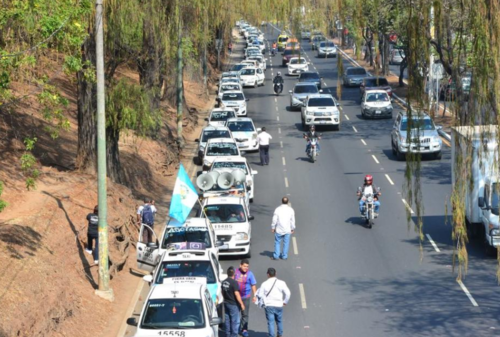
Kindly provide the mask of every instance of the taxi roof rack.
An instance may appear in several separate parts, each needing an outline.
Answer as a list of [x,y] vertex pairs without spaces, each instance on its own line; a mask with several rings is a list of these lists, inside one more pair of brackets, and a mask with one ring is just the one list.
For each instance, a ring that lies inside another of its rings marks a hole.
[[169,251],[168,254],[170,256],[175,256],[185,254],[190,254],[198,256],[201,256],[206,255],[207,251],[205,250],[194,250],[190,249],[192,250],[179,250]]

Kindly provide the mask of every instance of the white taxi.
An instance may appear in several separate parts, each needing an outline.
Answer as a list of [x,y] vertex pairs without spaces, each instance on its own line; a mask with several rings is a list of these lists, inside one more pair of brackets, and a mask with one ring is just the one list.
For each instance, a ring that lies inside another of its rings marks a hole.
[[305,71],[309,71],[309,64],[305,58],[303,57],[293,57],[295,58],[291,58],[289,63],[288,64],[288,75],[293,76],[300,75],[300,73]]
[[216,93],[219,99],[222,99],[222,97],[225,92],[232,91],[242,91],[243,89],[240,83],[238,82],[226,82],[220,84],[218,89]]
[[242,118],[230,118],[226,120],[226,125],[230,130],[240,149],[246,151],[257,151],[259,148],[258,137],[258,133],[262,130],[256,128],[251,118],[246,117]]
[[238,117],[239,116],[247,116],[247,103],[248,99],[247,99],[242,91],[225,91],[219,101],[221,106],[234,109]]
[[205,171],[210,168],[214,160],[218,157],[237,157],[242,156],[235,140],[230,138],[213,138],[208,140],[203,158],[203,167]]
[[236,117],[235,109],[227,107],[223,107],[221,108],[216,108],[212,110],[208,118],[207,117],[208,125],[211,126],[215,126],[213,127],[222,126],[226,126],[226,123],[228,119]]
[[134,337],[172,336],[183,337],[218,337],[218,327],[223,321],[222,317],[218,316],[216,306],[212,299],[206,285],[195,279],[170,279],[162,285],[152,287],[148,295],[140,315],[138,323],[135,317],[129,318],[127,324],[138,326]]
[[253,203],[254,195],[254,176],[259,172],[255,170],[252,170],[245,157],[221,157],[215,159],[212,165],[210,172],[215,171],[222,173],[223,172],[228,172],[230,173],[238,169],[242,170],[246,176],[246,185],[251,189],[248,191],[249,195],[249,201]]
[[260,85],[264,85],[265,76],[263,70],[259,67],[249,67],[242,69],[240,72],[240,76],[241,82],[243,86],[252,86],[255,88]]

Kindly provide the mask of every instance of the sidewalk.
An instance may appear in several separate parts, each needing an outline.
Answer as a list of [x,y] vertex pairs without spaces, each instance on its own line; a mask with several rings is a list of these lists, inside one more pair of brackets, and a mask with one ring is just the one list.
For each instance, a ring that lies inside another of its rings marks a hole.
[[[454,125],[455,118],[449,106],[451,102],[447,104],[445,113],[443,117],[444,105],[440,103],[438,115],[431,115],[431,116],[436,124],[442,126],[443,132],[439,133],[447,139],[450,140],[451,127]],[[408,85],[407,80],[404,80],[404,87],[399,87],[399,76],[391,72],[387,78],[387,79],[393,89],[394,96],[400,105],[404,108],[407,104],[406,99],[408,92]],[[369,63],[361,59],[357,60],[352,48],[341,49],[339,48],[345,59],[349,61],[352,65],[364,67],[370,74],[375,75],[375,67],[369,65]],[[332,38],[333,42],[338,46],[341,44],[338,38]]]

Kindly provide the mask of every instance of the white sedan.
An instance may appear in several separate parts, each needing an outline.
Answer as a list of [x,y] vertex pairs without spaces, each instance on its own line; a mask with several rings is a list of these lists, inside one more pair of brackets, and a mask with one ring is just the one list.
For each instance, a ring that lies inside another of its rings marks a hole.
[[226,125],[230,130],[240,149],[246,151],[257,151],[259,148],[259,144],[257,139],[260,129],[256,129],[252,119],[247,117],[245,118],[239,117],[241,118],[231,118],[226,121]]
[[240,76],[241,82],[243,86],[253,86],[254,88],[260,85],[264,85],[265,76],[263,71],[261,68],[253,67],[249,67],[242,69],[240,72]]
[[217,93],[219,99],[222,99],[223,94],[228,91],[242,91],[242,87],[240,83],[238,82],[231,82],[227,83],[224,83],[220,84]]
[[296,75],[297,77],[301,73],[305,71],[309,71],[309,63],[305,58],[301,57],[293,57],[295,58],[291,58],[289,63],[288,64],[288,75],[292,76]]

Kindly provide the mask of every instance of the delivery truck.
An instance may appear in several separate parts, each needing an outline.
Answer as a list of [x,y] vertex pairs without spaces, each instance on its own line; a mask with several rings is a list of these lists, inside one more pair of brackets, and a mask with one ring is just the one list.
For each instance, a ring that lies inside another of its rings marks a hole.
[[486,253],[493,254],[500,245],[499,208],[499,198],[500,192],[498,162],[498,148],[497,135],[498,125],[484,125],[482,126],[465,126],[452,128],[452,178],[453,188],[458,182],[465,183],[463,193],[460,197],[464,199],[466,222],[469,235],[485,241]]

